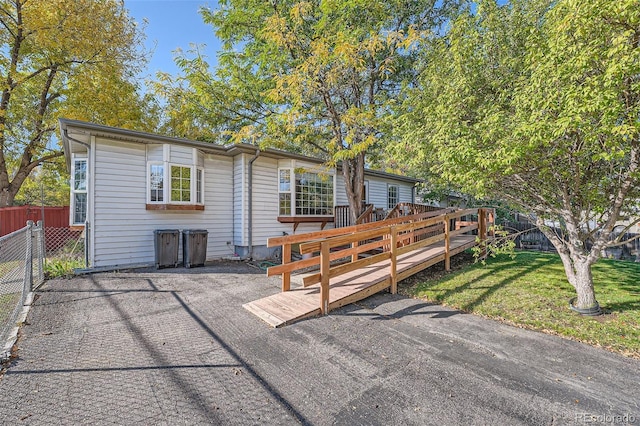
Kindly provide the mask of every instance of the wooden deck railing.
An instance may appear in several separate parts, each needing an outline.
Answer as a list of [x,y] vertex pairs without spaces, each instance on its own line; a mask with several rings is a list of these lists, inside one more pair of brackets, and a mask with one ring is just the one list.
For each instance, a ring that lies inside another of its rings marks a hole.
[[356,219],[356,225],[375,221],[375,219],[372,215],[374,207],[374,205],[372,204],[366,204],[365,208],[361,214]]
[[[414,203],[403,202],[397,204],[394,208],[387,213],[381,208],[376,209],[373,204],[367,204],[364,210],[357,219],[356,224],[360,224],[412,215],[434,211],[440,211],[444,208]],[[350,209],[348,205],[339,205],[334,207],[334,227],[339,228],[353,225],[350,214]]]
[[[353,225],[350,214],[350,207],[347,205],[339,205],[334,207],[334,227],[341,228]],[[379,213],[375,210],[375,206],[372,204],[366,204],[362,212],[356,220],[356,225],[376,221],[381,219]]]
[[351,225],[350,209],[348,205],[336,205],[334,208],[334,228],[343,228]]
[[[450,240],[456,236],[477,230],[481,241],[490,237],[488,232],[494,216],[492,209],[469,209],[465,210],[443,209],[439,211],[434,211],[359,225],[304,234],[272,238],[268,240],[268,247],[282,245],[282,264],[268,268],[267,276],[282,275],[282,291],[289,291],[291,273],[306,268],[320,265],[320,272],[306,276],[303,280],[303,287],[320,283],[321,293],[320,309],[324,315],[329,312],[329,283],[331,279],[363,267],[386,260],[390,260],[391,293],[397,292],[397,256],[431,245],[444,240],[444,255],[445,269],[450,270]],[[291,262],[291,244],[299,244],[301,254],[313,254],[312,258]],[[451,226],[458,218],[477,214],[478,221],[466,221],[463,226]],[[376,251],[373,255],[360,259],[360,253]]]
[[404,202],[400,202],[402,203],[397,203],[395,207],[389,211],[384,219],[389,219],[404,216],[414,215],[417,214],[434,211],[438,211],[443,209],[442,207],[432,206],[423,204]]

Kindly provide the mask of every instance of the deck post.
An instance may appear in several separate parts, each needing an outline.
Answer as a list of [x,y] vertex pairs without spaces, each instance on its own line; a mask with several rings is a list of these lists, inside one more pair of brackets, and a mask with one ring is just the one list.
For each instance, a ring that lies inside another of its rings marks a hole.
[[[291,243],[285,243],[282,247],[282,264],[291,263]],[[290,291],[290,282],[291,272],[282,272],[282,292]]]
[[[359,258],[358,252],[351,255],[351,262],[356,262]],[[351,248],[355,248],[358,247],[359,243],[358,241],[353,241],[351,244]]]
[[448,271],[450,270],[450,219],[448,214],[444,218],[444,233],[445,237],[444,241],[445,249],[445,270]]
[[398,237],[397,230],[394,225],[391,229],[390,237],[391,241],[390,252],[390,277],[391,281],[390,286],[390,290],[391,294],[397,294],[397,255]]
[[325,241],[321,243],[320,262],[321,286],[321,290],[320,294],[321,298],[321,305],[320,303],[321,314],[326,315],[329,311],[329,284],[330,262],[330,250],[329,243]]
[[478,231],[481,248],[482,249],[481,254],[481,258],[485,258],[487,253],[486,249],[487,233],[487,219],[486,210],[481,207],[478,211]]
[[495,236],[495,208],[494,210],[493,208],[488,210],[488,219],[489,225],[488,234],[491,238]]

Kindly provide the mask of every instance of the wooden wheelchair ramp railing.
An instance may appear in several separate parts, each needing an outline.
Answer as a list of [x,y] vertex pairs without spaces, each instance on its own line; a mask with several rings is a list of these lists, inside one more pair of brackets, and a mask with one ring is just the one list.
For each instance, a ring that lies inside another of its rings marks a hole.
[[[268,268],[267,276],[282,275],[282,292],[242,305],[247,309],[274,327],[283,326],[308,317],[328,313],[334,309],[363,299],[388,288],[391,293],[397,293],[397,282],[437,263],[444,262],[448,271],[451,257],[477,244],[477,239],[482,240],[489,238],[494,215],[492,209],[474,209],[460,210],[448,209],[435,212],[430,212],[348,227],[298,235],[280,237],[269,239],[268,247],[282,245],[282,264]],[[299,244],[301,254],[312,257],[292,262],[291,249],[292,244]],[[299,285],[291,289],[292,273],[296,273],[294,277]],[[463,216],[477,218],[460,221]]]

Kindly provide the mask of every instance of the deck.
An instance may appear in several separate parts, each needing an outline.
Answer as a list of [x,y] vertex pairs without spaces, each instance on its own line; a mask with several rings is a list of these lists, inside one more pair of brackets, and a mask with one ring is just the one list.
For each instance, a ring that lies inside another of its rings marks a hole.
[[[281,327],[309,317],[320,315],[320,283],[307,287],[299,287],[286,292],[281,292],[243,305],[243,307],[263,320],[273,327]],[[385,260],[342,275],[336,280],[330,284],[329,306],[330,310],[361,300],[390,287],[391,279],[389,272],[390,260]],[[444,243],[436,244],[404,254],[398,257],[398,280],[405,279],[418,272],[444,260]],[[452,256],[457,254],[475,245],[475,236],[455,236],[451,241]]]

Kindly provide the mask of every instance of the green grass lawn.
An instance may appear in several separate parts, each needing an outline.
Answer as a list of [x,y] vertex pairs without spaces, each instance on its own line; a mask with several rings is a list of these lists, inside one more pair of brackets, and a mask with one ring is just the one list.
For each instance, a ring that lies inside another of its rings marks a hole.
[[432,279],[415,279],[404,291],[412,296],[509,323],[513,325],[555,334],[601,347],[640,359],[640,263],[627,262],[602,259],[595,264],[593,269],[596,297],[606,314],[595,318],[582,316],[568,309],[568,300],[576,294],[566,279],[560,258],[554,254],[531,252],[517,252],[514,260],[507,255],[487,260],[486,266],[479,263],[466,266]]

